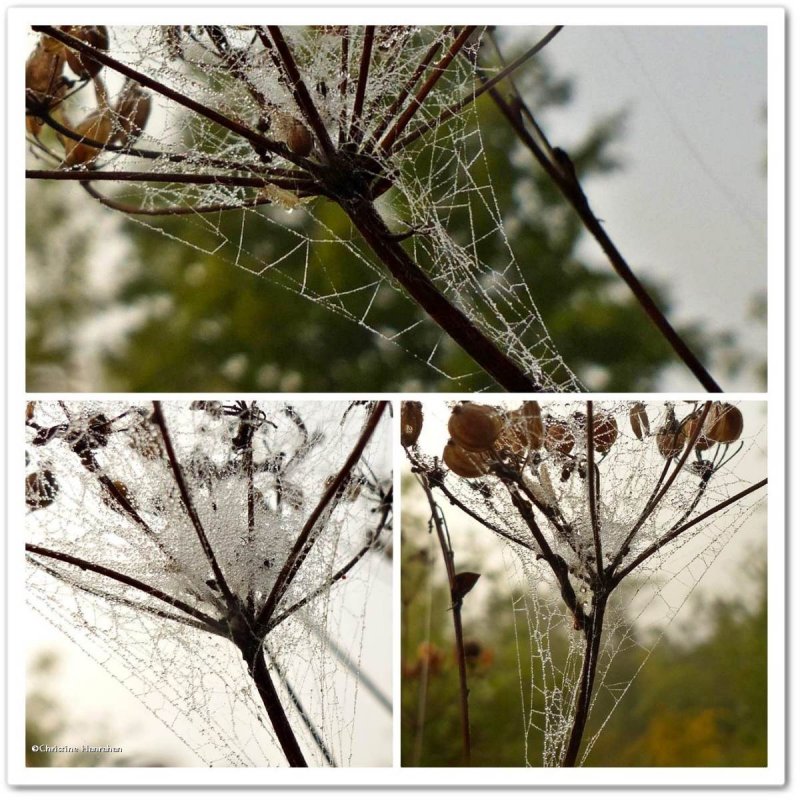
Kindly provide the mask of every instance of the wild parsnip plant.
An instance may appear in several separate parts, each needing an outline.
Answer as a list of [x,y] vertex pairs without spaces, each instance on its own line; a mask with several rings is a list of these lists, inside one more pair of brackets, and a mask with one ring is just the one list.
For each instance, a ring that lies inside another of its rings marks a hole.
[[[427,496],[448,575],[461,665],[465,662],[459,610],[465,600],[459,577],[469,576],[471,589],[478,575],[457,570],[457,556],[439,502],[458,508],[507,545],[527,590],[513,601],[522,641],[526,640],[532,685],[522,686],[524,731],[540,731],[545,744],[540,763],[549,766],[579,766],[630,683],[610,685],[604,681],[614,658],[623,651],[640,650],[644,660],[652,649],[635,630],[636,617],[657,602],[664,618],[672,618],[687,595],[676,601],[669,589],[670,582],[693,588],[725,544],[757,505],[768,479],[750,483],[736,473],[753,440],[740,407],[725,402],[524,402],[516,407],[465,402],[452,405],[449,420],[425,414],[426,403],[403,404],[403,442],[412,468]],[[441,453],[425,452],[419,441],[424,425],[446,427],[450,437]],[[466,669],[460,669],[465,758],[470,758]],[[596,707],[592,738],[585,742],[587,723]],[[527,762],[539,757],[526,752]]]
[[388,403],[219,401],[133,403],[81,401],[30,401],[26,415],[26,469],[28,600],[116,676],[209,764],[235,766],[275,764],[281,752],[290,766],[341,765],[348,762],[355,720],[360,657],[372,571],[384,556],[391,525],[392,491]]
[[[440,372],[438,335],[426,339],[427,352],[416,352],[415,328],[429,320],[470,357],[489,385],[513,391],[580,390],[582,386],[551,340],[537,307],[532,268],[515,256],[491,182],[486,179],[483,134],[477,124],[476,100],[491,95],[506,120],[589,231],[666,341],[708,391],[720,389],[635,275],[591,209],[571,159],[562,148],[552,146],[511,78],[557,37],[561,27],[551,28],[507,65],[487,44],[492,34],[480,26],[410,26],[183,26],[124,28],[37,25],[37,41],[26,67],[27,126],[32,150],[49,168],[28,170],[30,179],[77,181],[95,201],[172,235],[168,223],[173,216],[190,216],[199,228],[186,244],[229,259],[243,269],[266,276],[405,348]],[[292,231],[295,244],[288,252],[270,253],[269,232],[276,225]],[[379,312],[398,293],[408,300],[409,317],[388,322]],[[348,219],[352,237],[343,239],[326,221],[325,209],[332,204]],[[221,213],[241,215],[239,241],[232,241],[219,227]],[[479,246],[487,240],[499,240],[503,263],[483,263]],[[341,274],[326,267],[333,254],[358,266]],[[452,223],[459,210],[468,210],[466,226]],[[209,235],[219,243],[211,249],[205,242]],[[299,214],[315,225],[298,225]]]

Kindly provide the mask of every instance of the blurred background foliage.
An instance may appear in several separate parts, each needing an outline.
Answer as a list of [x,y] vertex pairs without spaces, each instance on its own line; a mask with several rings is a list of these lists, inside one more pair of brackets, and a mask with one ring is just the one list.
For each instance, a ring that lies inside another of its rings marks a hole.
[[[664,634],[598,737],[585,765],[599,767],[764,767],[767,762],[767,628],[766,567],[754,557],[738,576],[742,590],[734,599],[703,600],[701,586],[692,601],[691,620],[669,628],[649,627],[638,634],[649,643]],[[427,519],[404,511],[401,577],[402,595],[402,655],[401,742],[403,766],[442,767],[463,765],[457,665],[455,659],[449,591],[436,537],[428,532]],[[481,570],[480,589],[466,596],[463,607],[472,741],[472,766],[527,766],[521,691],[530,692],[530,674],[526,617],[518,615],[516,630],[512,612],[512,596],[505,571],[492,572],[460,554],[456,546],[456,570]],[[622,649],[603,685],[627,684],[640,667],[644,653],[637,648]],[[612,707],[612,692],[599,688],[584,742],[589,741]],[[542,733],[531,729],[527,745],[528,764],[541,766]],[[551,633],[554,664],[562,663],[566,648],[564,637]]]
[[[213,252],[220,239],[190,217],[169,217],[163,226],[172,239],[100,206],[75,185],[29,181],[27,185],[27,390],[32,391],[85,390],[134,391],[363,391],[470,390],[487,386],[486,376],[478,375],[455,386],[405,350],[268,280],[238,269],[218,255],[205,255],[176,240],[185,237]],[[477,108],[486,149],[486,162],[475,162],[476,184],[491,180],[508,236],[547,327],[564,361],[594,390],[651,390],[664,370],[676,364],[669,348],[604,260],[590,263],[578,253],[583,229],[529,154],[518,147],[513,134],[486,95]],[[623,168],[614,152],[624,135],[624,112],[599,122],[570,153],[583,180]],[[520,79],[522,93],[545,121],[548,111],[572,102],[573,86],[549,72],[546,60]],[[709,335],[700,321],[679,330],[704,362],[716,353],[731,370],[743,368],[734,334]],[[322,242],[313,258],[336,284],[365,282],[370,274],[343,247]],[[259,231],[250,226],[243,247],[266,257],[288,251],[298,243],[292,230],[265,223]],[[409,325],[407,301],[386,287],[374,305],[373,323],[392,332]],[[463,376],[476,368],[460,349],[447,340],[436,354],[447,373]],[[317,200],[313,212],[340,237],[351,238],[349,223],[335,205]],[[499,267],[508,261],[503,235],[480,239],[476,249],[481,261]],[[425,355],[435,347],[440,335],[433,325],[417,326],[407,350]],[[238,242],[242,216],[235,211],[213,217],[224,235]],[[449,229],[456,240],[472,236],[466,208],[451,211]],[[668,313],[670,308],[668,287],[649,285],[651,293]],[[301,212],[293,214],[292,227],[313,225]],[[304,253],[296,252],[296,276],[303,275]]]

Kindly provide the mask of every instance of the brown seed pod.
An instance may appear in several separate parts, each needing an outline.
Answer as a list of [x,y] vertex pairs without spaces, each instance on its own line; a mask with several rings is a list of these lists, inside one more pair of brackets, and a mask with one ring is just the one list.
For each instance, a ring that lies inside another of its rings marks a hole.
[[31,510],[36,510],[44,508],[52,504],[57,495],[59,487],[54,475],[49,469],[44,469],[40,471],[32,473],[26,476],[25,487],[26,504]]
[[454,439],[450,439],[444,449],[443,460],[446,466],[456,474],[465,478],[476,478],[488,473],[491,465],[490,454],[473,451],[465,451]]
[[[107,108],[100,108],[92,112],[74,127],[74,131],[77,135],[98,143],[105,144],[109,143],[113,136],[113,112]],[[101,150],[93,145],[64,136],[62,139],[65,150],[64,165],[69,167],[80,165],[91,167]]]
[[659,451],[663,458],[667,459],[677,457],[681,452],[686,442],[686,435],[679,425],[668,423],[658,430],[656,437],[656,441]]
[[608,453],[618,437],[619,429],[615,417],[608,415],[599,415],[593,419],[593,445],[595,450],[602,454]]
[[530,448],[534,450],[538,450],[543,446],[545,437],[544,430],[544,425],[539,404],[537,401],[525,401],[520,408],[511,413],[523,423],[527,443]]
[[[60,30],[99,50],[109,50],[109,45],[108,29],[104,26],[59,26]],[[85,54],[77,52],[67,47],[63,47],[68,66],[79,78],[84,79],[96,76],[102,69],[103,65]]]
[[650,431],[649,420],[644,403],[640,402],[632,403],[629,414],[629,419],[631,427],[636,437],[640,440],[650,435]]
[[410,447],[416,444],[422,428],[423,422],[423,414],[421,401],[404,401],[401,406],[401,445],[404,447]]
[[545,429],[545,436],[544,445],[547,450],[551,452],[559,452],[565,454],[570,453],[575,444],[575,438],[569,427],[563,422],[552,420],[548,420]]
[[[695,434],[698,428],[702,414],[702,410],[698,409],[687,417],[682,423],[681,428],[687,442],[691,441]],[[694,445],[694,448],[701,451],[709,448],[712,444],[707,437],[709,422],[713,409],[713,405],[706,419],[703,429]]]
[[114,110],[118,118],[117,122],[119,127],[115,132],[114,137],[119,143],[125,146],[135,141],[141,136],[149,118],[152,102],[151,96],[137,83],[128,79],[117,101]]
[[512,455],[518,458],[523,458],[528,448],[527,441],[527,437],[524,428],[520,422],[509,415],[502,429],[500,434],[494,442],[494,449],[499,453],[503,453]]
[[291,152],[298,156],[304,157],[309,155],[313,148],[314,140],[310,131],[303,123],[296,119],[292,119],[289,124],[286,135],[286,143]]
[[60,53],[49,51],[40,42],[31,53],[26,62],[25,77],[26,89],[32,93],[36,100],[42,103],[49,109],[59,102],[63,97],[66,91],[66,86],[62,74],[64,62],[64,58]]
[[714,403],[709,413],[706,425],[706,436],[711,443],[728,444],[735,442],[740,438],[743,430],[743,417],[741,411],[736,407],[728,403]]
[[489,449],[498,437],[503,427],[503,419],[496,409],[491,406],[468,402],[464,402],[454,407],[448,422],[448,430],[450,434],[463,449],[471,451],[479,451]]

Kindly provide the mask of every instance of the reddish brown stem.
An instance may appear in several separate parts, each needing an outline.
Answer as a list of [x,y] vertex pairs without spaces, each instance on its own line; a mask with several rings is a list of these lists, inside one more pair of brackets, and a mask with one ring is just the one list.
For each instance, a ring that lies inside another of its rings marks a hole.
[[542,392],[542,387],[504,352],[459,309],[450,302],[416,263],[408,255],[401,245],[392,239],[391,233],[370,200],[360,198],[349,201],[342,201],[342,206],[367,243],[395,278],[440,327],[486,372],[508,391],[531,392]]
[[458,596],[456,590],[456,575],[453,552],[443,525],[443,514],[435,501],[426,475],[421,474],[418,479],[426,495],[446,569],[451,596],[455,644],[459,672],[460,706],[464,760],[468,767],[471,763],[471,735],[469,718],[468,687],[461,610],[463,598]]
[[[314,133],[326,156],[331,157],[335,151],[332,141],[301,75],[293,55],[278,26],[266,26],[274,42],[280,59],[278,66],[282,68],[286,81],[298,107]],[[263,43],[268,47],[268,39],[259,31]]]
[[483,94],[516,70],[545,47],[558,33],[564,26],[556,26],[538,42],[496,75],[462,99],[440,113],[436,119],[427,121],[403,138],[395,142],[392,151],[403,149],[430,130],[438,128],[465,108],[473,103]]
[[456,38],[446,53],[434,67],[430,75],[417,92],[397,121],[380,143],[380,151],[387,154],[391,152],[396,141],[422,106],[427,97],[442,77],[452,61],[464,47],[467,41],[477,28],[477,26],[465,26]]
[[369,74],[372,49],[374,40],[375,26],[365,26],[364,38],[353,110],[349,135],[349,140],[358,145],[363,135],[363,127],[361,119],[366,92],[366,88]]
[[325,491],[304,525],[289,554],[262,609],[255,620],[255,630],[263,633],[268,629],[278,605],[314,544],[313,534],[317,523],[325,510],[331,503],[349,476],[375,432],[381,417],[388,407],[388,401],[378,401],[372,411],[354,447],[337,475]]
[[[563,169],[552,161],[526,129],[520,115],[509,105],[498,91],[492,89],[490,95],[521,141],[531,152],[578,215],[586,228],[599,244],[613,268],[630,289],[640,306],[667,341],[679,358],[708,392],[721,393],[721,388],[680,335],[673,327],[617,248],[590,207],[588,201],[573,169]],[[493,83],[482,78],[485,89]],[[532,115],[523,104],[531,120]],[[522,98],[517,95],[517,101],[522,103]],[[553,150],[545,139],[548,150]],[[543,136],[537,124],[536,130]]]
[[601,595],[595,597],[595,608],[591,617],[591,623],[584,628],[585,640],[585,647],[578,694],[576,701],[573,723],[562,764],[563,767],[574,767],[576,763],[589,714],[595,678],[597,670],[604,618],[607,599],[607,595]]
[[182,612],[204,624],[208,629],[215,633],[222,633],[222,628],[218,622],[204,613],[184,602],[158,589],[117,571],[94,563],[81,558],[30,543],[26,543],[25,548],[30,553],[60,561],[87,571],[93,572],[138,590]]

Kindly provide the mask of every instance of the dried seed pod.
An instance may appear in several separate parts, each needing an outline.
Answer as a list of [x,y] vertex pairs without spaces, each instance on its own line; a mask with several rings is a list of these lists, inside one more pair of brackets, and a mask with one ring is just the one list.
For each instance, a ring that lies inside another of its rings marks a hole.
[[[107,108],[101,108],[92,112],[74,127],[74,132],[79,136],[101,144],[106,144],[110,142],[113,136],[113,112]],[[79,165],[90,166],[100,153],[100,149],[92,144],[62,136],[65,152],[64,165],[69,167]]]
[[526,434],[523,426],[520,422],[509,415],[502,429],[500,434],[494,442],[494,449],[500,453],[504,453],[512,455],[518,458],[524,457],[528,447]]
[[548,420],[545,429],[545,436],[544,445],[547,450],[551,452],[559,452],[565,454],[570,453],[575,444],[575,439],[573,434],[569,427],[563,422]]
[[650,435],[650,431],[649,420],[644,403],[640,402],[636,402],[631,406],[629,414],[629,419],[631,427],[636,437],[641,441],[645,437]]
[[25,75],[26,89],[32,93],[36,100],[44,104],[48,109],[60,102],[66,92],[66,86],[62,74],[64,62],[64,58],[60,53],[49,51],[40,42],[31,53],[26,62]]
[[[109,50],[109,45],[108,29],[104,26],[59,26],[60,30],[99,50]],[[68,65],[75,74],[82,79],[94,77],[101,71],[103,65],[86,54],[79,53],[66,47],[64,51]]]
[[512,412],[512,416],[519,420],[523,426],[527,444],[531,449],[536,450],[540,449],[543,445],[545,436],[544,431],[544,425],[539,404],[537,401],[525,401],[520,408]]
[[36,400],[29,400],[26,405],[26,411],[25,416],[26,422],[30,422],[33,418],[37,402]]
[[736,407],[728,403],[714,403],[709,412],[706,427],[706,436],[712,443],[723,444],[729,444],[738,440],[741,436],[743,429],[743,417],[741,411]]
[[491,459],[489,453],[464,450],[454,439],[450,439],[444,449],[443,460],[447,467],[460,477],[471,478],[479,477],[488,473],[491,465]]
[[404,447],[410,447],[416,444],[422,428],[423,422],[423,414],[421,401],[404,401],[401,406],[401,445]]
[[59,487],[54,475],[49,469],[44,469],[40,471],[32,473],[26,476],[25,486],[26,505],[33,510],[44,508],[51,505],[57,495]]
[[450,434],[463,449],[471,451],[479,451],[489,449],[498,437],[503,427],[503,419],[496,409],[487,405],[466,402],[458,405],[453,409],[448,424],[448,430]]
[[602,454],[608,453],[618,437],[619,429],[615,417],[608,415],[599,415],[593,419],[593,445],[595,450]]
[[[687,417],[682,423],[681,428],[687,442],[691,441],[697,431],[703,411],[699,409]],[[709,420],[714,407],[712,406],[706,419],[703,427],[703,431],[699,434],[693,448],[700,450],[704,450],[709,448],[712,444],[708,439],[706,435],[708,430]]]
[[538,476],[543,495],[543,500],[546,506],[552,506],[556,504],[556,496],[553,484],[546,466],[543,463],[539,468]]
[[677,457],[681,452],[686,442],[686,435],[679,424],[675,423],[667,423],[656,433],[656,441],[659,451],[663,458],[667,459]]
[[109,489],[107,494],[101,498],[104,504],[113,511],[119,513],[125,511],[125,504],[133,508],[133,498],[131,492],[126,484],[121,481],[113,480],[112,483],[114,488],[122,499],[121,503]]
[[296,119],[292,119],[288,125],[285,140],[287,145],[291,152],[298,156],[304,157],[309,155],[313,148],[314,140],[310,131],[303,123]]
[[143,90],[139,84],[131,80],[127,80],[117,101],[114,110],[118,118],[117,122],[120,127],[115,131],[114,138],[125,147],[135,141],[141,136],[149,118],[152,102],[151,95]]

